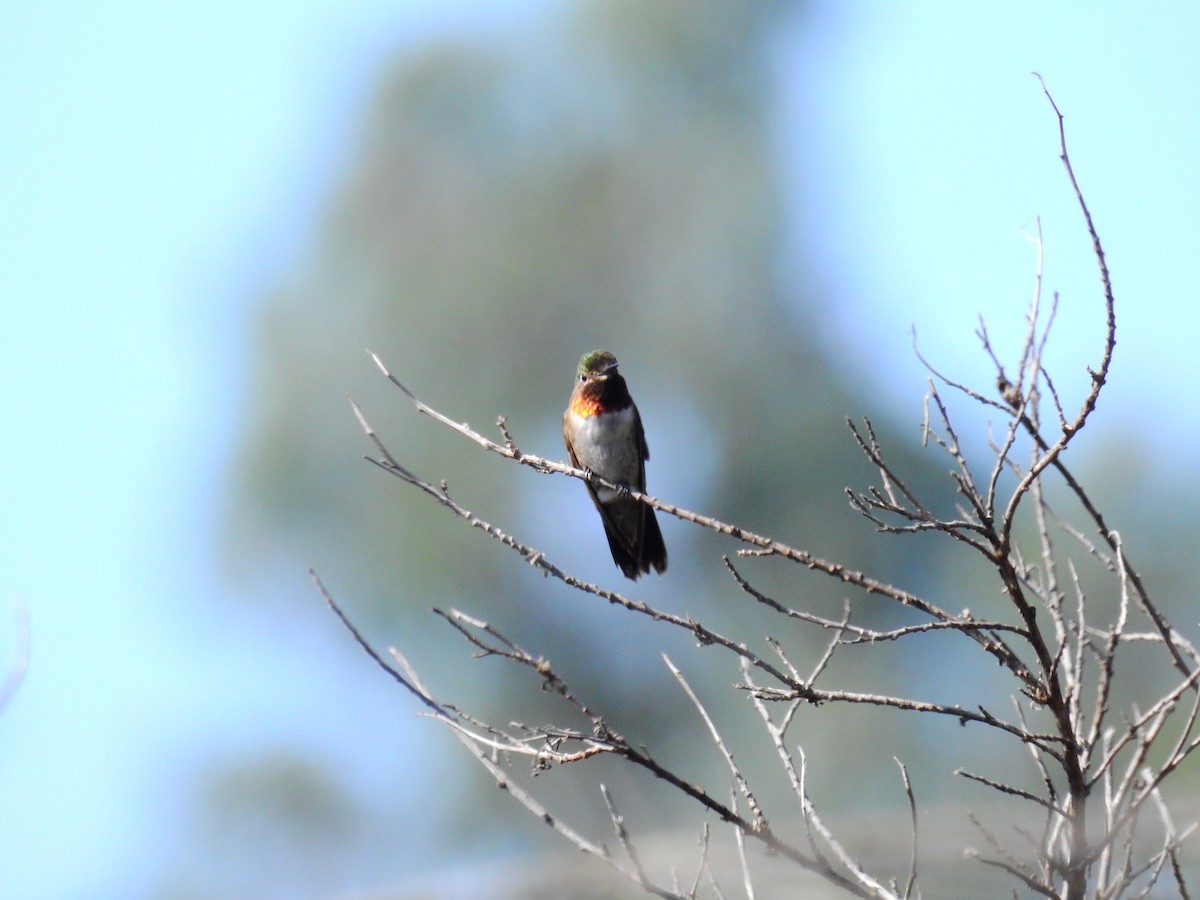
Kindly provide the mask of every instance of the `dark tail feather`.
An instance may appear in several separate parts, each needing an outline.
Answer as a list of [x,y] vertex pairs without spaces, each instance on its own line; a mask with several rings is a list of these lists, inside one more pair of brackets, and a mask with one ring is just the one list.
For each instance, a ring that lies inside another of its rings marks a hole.
[[662,535],[653,510],[646,506],[646,517],[642,553],[643,571],[648,573],[651,567],[657,573],[662,574],[667,568],[667,553]]
[[667,569],[667,551],[653,510],[643,506],[644,513],[641,544],[636,557],[605,520],[605,529],[613,559],[626,577],[636,581],[640,575],[648,573],[652,569],[659,574]]

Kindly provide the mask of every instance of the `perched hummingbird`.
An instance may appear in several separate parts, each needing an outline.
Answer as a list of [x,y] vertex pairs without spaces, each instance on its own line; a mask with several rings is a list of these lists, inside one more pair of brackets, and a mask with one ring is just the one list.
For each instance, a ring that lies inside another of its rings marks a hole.
[[[587,470],[605,480],[641,492],[645,492],[645,463],[649,454],[639,413],[617,368],[618,360],[609,351],[595,350],[581,357],[568,408],[564,415],[564,441],[572,465]],[[653,569],[661,574],[667,568],[667,553],[653,509],[617,491],[587,483],[587,488],[601,516],[613,558],[626,577],[634,580]]]

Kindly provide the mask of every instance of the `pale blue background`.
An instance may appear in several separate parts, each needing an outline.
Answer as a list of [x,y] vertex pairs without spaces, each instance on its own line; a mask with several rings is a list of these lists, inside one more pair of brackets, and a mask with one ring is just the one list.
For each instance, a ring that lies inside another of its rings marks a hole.
[[[390,54],[434,35],[468,33],[488,42],[534,26],[562,4],[457,2],[333,2],[164,4],[130,1],[5,3],[0,10],[0,373],[4,389],[0,609],[0,662],[12,652],[8,604],[23,603],[33,624],[32,662],[27,680],[0,723],[0,897],[128,897],[149,890],[171,854],[186,787],[179,781],[208,749],[283,740],[309,744],[370,780],[374,749],[338,740],[338,721],[359,722],[396,694],[372,672],[321,665],[328,646],[309,622],[219,599],[229,588],[214,569],[215,535],[253,347],[248,337],[257,299],[286,278],[314,240],[322,205],[355,145],[370,86]],[[1066,113],[1074,162],[1109,251],[1120,307],[1120,343],[1099,432],[1151,450],[1165,484],[1181,465],[1195,472],[1197,289],[1199,9],[1195,4],[883,3],[817,3],[808,29],[777,43],[779,161],[789,175],[797,247],[815,248],[825,287],[843,299],[824,323],[845,346],[846,366],[886,404],[909,404],[916,422],[923,382],[909,350],[909,325],[917,322],[924,351],[958,376],[987,380],[972,334],[981,311],[1010,354],[1033,286],[1034,252],[1021,231],[1044,219],[1047,290],[1062,289],[1060,379],[1098,357],[1099,304],[1095,268],[1057,156],[1056,123],[1029,71],[1041,70]]]

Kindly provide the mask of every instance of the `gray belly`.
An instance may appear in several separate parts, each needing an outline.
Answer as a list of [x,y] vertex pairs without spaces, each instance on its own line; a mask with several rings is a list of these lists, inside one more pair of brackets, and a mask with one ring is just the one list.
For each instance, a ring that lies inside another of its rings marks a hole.
[[[640,444],[637,438],[633,407],[619,412],[612,412],[583,419],[574,439],[574,449],[581,464],[603,479],[616,483],[626,484],[639,490],[644,487],[640,482],[641,465]],[[596,488],[600,500],[609,499],[615,492],[602,488]]]

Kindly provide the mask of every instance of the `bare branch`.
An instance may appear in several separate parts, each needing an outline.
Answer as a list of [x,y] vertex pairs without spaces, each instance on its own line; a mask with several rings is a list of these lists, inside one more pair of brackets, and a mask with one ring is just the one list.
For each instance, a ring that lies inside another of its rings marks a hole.
[[912,835],[909,872],[905,884],[903,895],[904,900],[911,898],[917,882],[918,850],[918,819],[916,803],[907,768],[897,757],[893,757],[900,771],[910,811]]
[[[947,613],[918,596],[770,538],[664,502],[641,492],[607,482],[588,472],[498,445],[474,431],[467,424],[455,422],[418,399],[374,355],[370,354],[382,371],[421,411],[485,448],[541,472],[563,474],[616,490],[625,490],[628,496],[670,515],[755,546],[757,551],[739,551],[739,555],[770,555],[782,557],[866,591],[917,609],[934,618],[945,621],[951,618]],[[356,403],[350,401],[354,413],[365,433],[382,455],[380,459],[367,458],[385,471],[420,489],[470,523],[520,553],[533,565],[573,586],[627,606],[617,595],[572,577],[547,562],[539,551],[521,544],[498,528],[477,517],[451,499],[446,490],[418,477],[398,463],[379,439]],[[987,639],[968,629],[963,631],[1021,678],[1032,679],[1031,673],[999,639]],[[698,633],[702,642],[722,642],[714,635],[712,641]],[[655,618],[670,619],[660,612]]]
[[998,792],[1018,797],[1031,802],[1042,807],[1053,814],[1065,817],[1066,813],[1050,802],[1029,792],[1001,782],[976,774],[964,769],[956,769],[955,774],[990,787]]
[[704,722],[714,743],[722,755],[732,775],[738,791],[745,799],[753,816],[754,830],[759,830],[766,827],[766,821],[761,808],[736,762],[724,742],[713,720],[678,668],[674,665],[666,654],[662,654],[662,658],[670,671],[696,708]]
[[[721,558],[737,586],[759,609],[824,641],[819,654],[787,641],[788,629],[762,635],[767,649],[740,640],[738,623],[716,630],[694,617],[668,611],[576,577],[555,565],[541,551],[453,499],[446,483],[419,478],[392,455],[352,400],[353,412],[375,450],[369,460],[568,587],[693,636],[702,647],[721,648],[736,657],[746,691],[787,781],[804,834],[794,844],[775,831],[777,796],[751,780],[734,755],[733,730],[706,706],[670,658],[661,656],[694,707],[732,777],[727,802],[615,731],[600,710],[578,697],[545,657],[521,648],[498,628],[461,610],[437,611],[480,657],[497,657],[533,675],[541,688],[566,705],[565,725],[491,724],[433,696],[396,650],[393,665],[373,650],[311,572],[319,593],[364,651],[454,735],[519,803],[583,851],[596,856],[653,895],[695,899],[704,881],[723,897],[711,865],[708,822],[701,833],[699,862],[689,889],[672,867],[669,887],[653,881],[606,786],[600,789],[620,849],[619,860],[557,818],[505,774],[503,766],[526,761],[537,771],[601,758],[634,766],[733,829],[744,894],[755,896],[746,844],[754,843],[854,896],[909,900],[920,896],[917,804],[908,768],[897,758],[912,826],[907,877],[880,879],[836,837],[808,794],[808,757],[785,736],[801,710],[828,704],[886,709],[983,725],[996,738],[987,746],[1031,755],[1039,781],[987,777],[978,766],[958,766],[955,774],[1036,808],[1001,839],[975,815],[969,816],[989,849],[969,856],[1012,877],[1023,891],[1061,900],[1127,900],[1172,887],[1187,899],[1180,845],[1196,828],[1176,829],[1163,785],[1200,746],[1200,650],[1153,603],[1118,534],[1064,460],[1064,453],[1089,422],[1108,378],[1115,345],[1115,301],[1104,252],[1067,150],[1064,117],[1043,81],[1042,89],[1057,119],[1060,156],[1083,216],[1100,272],[1106,326],[1102,350],[1078,408],[1068,411],[1043,359],[1058,312],[1059,294],[1043,299],[1045,247],[1037,218],[1035,282],[1017,358],[1001,358],[981,316],[976,334],[995,371],[995,386],[984,392],[948,377],[922,357],[913,331],[913,351],[929,373],[920,440],[950,461],[947,498],[930,495],[891,463],[870,419],[848,422],[853,439],[875,472],[870,487],[845,491],[852,507],[883,535],[940,534],[985,563],[1005,599],[1003,609],[983,620],[930,598],[961,594],[975,603],[975,584],[916,593],[776,539],[601,479],[590,472],[520,451],[504,417],[496,419],[496,441],[422,402],[371,352],[373,362],[419,411],[485,450],[542,473],[578,478],[740,543],[738,558],[779,557],[916,613],[879,621],[847,595],[840,616],[811,613],[791,592],[764,593],[726,555]],[[991,711],[994,683],[963,683],[963,705],[915,699],[924,689],[897,680],[852,691],[829,685],[880,644],[891,642],[899,651],[939,649],[950,631],[993,660],[1015,713],[1003,719]],[[945,400],[975,404],[989,414],[986,464],[960,440],[960,424]],[[1062,479],[1070,503],[1056,510],[1048,500]],[[12,691],[0,686],[0,710]]]
[[[624,822],[624,818],[618,813],[607,786],[601,784],[600,789],[609,812],[614,829],[619,842],[632,864],[633,880],[647,892],[665,898],[679,898],[688,896],[661,888],[651,882],[642,864],[638,854],[629,838]],[[695,894],[694,889],[689,896]]]

